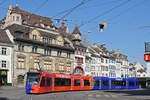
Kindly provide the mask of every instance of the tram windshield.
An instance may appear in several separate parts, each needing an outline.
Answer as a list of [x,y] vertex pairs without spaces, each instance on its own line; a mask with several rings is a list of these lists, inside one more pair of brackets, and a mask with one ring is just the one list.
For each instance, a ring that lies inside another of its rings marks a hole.
[[29,85],[33,84],[31,85],[38,85],[39,83],[41,74],[39,73],[27,73],[27,84]]

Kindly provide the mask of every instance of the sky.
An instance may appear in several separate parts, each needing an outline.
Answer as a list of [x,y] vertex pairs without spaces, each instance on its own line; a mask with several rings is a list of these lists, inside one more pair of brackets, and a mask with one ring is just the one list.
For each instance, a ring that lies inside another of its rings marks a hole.
[[[120,52],[126,55],[131,63],[138,61],[143,65],[146,66],[146,64],[143,59],[144,49],[144,42],[149,42],[150,40],[149,36],[150,32],[150,15],[149,11],[150,7],[150,0],[0,0],[0,19],[2,19],[5,15],[6,17],[7,10],[10,4],[14,7],[17,3],[19,7],[19,8],[29,12],[44,16],[51,18],[57,27],[58,27],[62,24],[61,23],[57,23],[55,22],[57,21],[53,19],[59,19],[63,18],[67,20],[69,20],[64,23],[69,27],[70,32],[72,32],[73,28],[76,26],[80,26],[79,28],[83,36],[86,36],[89,41],[93,44],[95,43],[99,45],[104,44],[105,44],[109,51],[110,50],[120,50]],[[106,22],[108,26],[104,27],[104,32],[99,32],[99,24],[103,23]],[[76,7],[71,13],[67,14],[66,10],[71,11],[70,9],[74,7]],[[77,7],[77,4],[78,6],[81,2],[85,2],[84,3]],[[80,25],[82,21],[83,25]],[[89,29],[92,32],[88,32]]]

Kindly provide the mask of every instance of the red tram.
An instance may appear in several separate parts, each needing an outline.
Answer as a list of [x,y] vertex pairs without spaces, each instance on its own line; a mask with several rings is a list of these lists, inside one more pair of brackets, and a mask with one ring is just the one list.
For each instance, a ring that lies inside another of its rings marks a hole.
[[53,74],[48,72],[41,72],[43,73],[37,72],[28,72],[27,75],[26,88],[26,92],[29,93],[39,93],[52,92],[52,80]]
[[82,76],[74,75],[72,75],[72,90],[82,90],[82,86],[83,87],[82,85],[83,81],[82,83],[83,79],[82,81]]
[[71,90],[71,75],[63,74],[54,73],[53,76],[53,82],[55,82],[51,84],[53,84],[54,91],[53,89],[54,92],[59,91],[67,91]]
[[53,92],[62,91],[79,90],[91,90],[92,88],[92,77],[88,76],[72,75],[62,74],[46,72],[28,72],[27,75],[26,89],[26,93],[42,93]]
[[91,90],[92,89],[92,85],[93,77],[87,76],[83,76],[83,81],[84,79],[83,83],[84,82],[83,90]]

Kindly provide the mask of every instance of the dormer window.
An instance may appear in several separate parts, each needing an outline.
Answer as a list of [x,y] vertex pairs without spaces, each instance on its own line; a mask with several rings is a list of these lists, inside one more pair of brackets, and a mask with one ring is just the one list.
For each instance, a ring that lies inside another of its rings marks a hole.
[[3,25],[1,23],[0,25],[0,29],[3,29]]
[[37,40],[37,35],[33,35],[32,39],[33,37],[33,40]]
[[39,26],[39,24],[35,24],[35,26]]
[[40,24],[42,28],[43,27],[44,29],[45,25],[44,24]]
[[50,29],[50,26],[47,26],[48,29]]
[[16,21],[19,21],[19,16],[17,16],[16,19]]
[[13,21],[15,21],[15,16],[13,16]]
[[22,22],[23,24],[27,24],[27,23],[24,19]]
[[17,34],[17,38],[23,38],[23,32],[18,32],[20,31],[16,32]]

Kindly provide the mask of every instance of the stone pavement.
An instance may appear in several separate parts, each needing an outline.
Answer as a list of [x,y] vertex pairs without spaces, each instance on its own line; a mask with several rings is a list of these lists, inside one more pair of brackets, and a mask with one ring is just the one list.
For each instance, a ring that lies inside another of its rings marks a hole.
[[0,100],[99,100],[97,99],[102,100],[150,100],[150,90],[143,89],[131,90],[100,90],[82,91],[77,91],[59,92],[52,93],[40,94],[37,95],[33,94],[30,95],[25,93],[25,88],[21,87],[15,87],[7,86],[5,87],[1,87],[0,90]]

